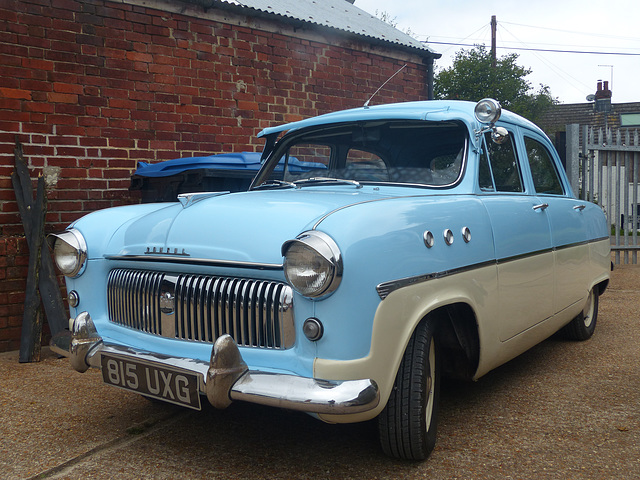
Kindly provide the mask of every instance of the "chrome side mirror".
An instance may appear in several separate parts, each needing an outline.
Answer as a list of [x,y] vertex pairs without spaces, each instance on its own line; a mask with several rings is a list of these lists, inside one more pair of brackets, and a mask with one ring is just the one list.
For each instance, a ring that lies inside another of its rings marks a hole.
[[506,128],[502,127],[497,127],[493,126],[491,137],[493,142],[499,145],[503,144],[504,143],[508,140],[508,136],[509,134]]

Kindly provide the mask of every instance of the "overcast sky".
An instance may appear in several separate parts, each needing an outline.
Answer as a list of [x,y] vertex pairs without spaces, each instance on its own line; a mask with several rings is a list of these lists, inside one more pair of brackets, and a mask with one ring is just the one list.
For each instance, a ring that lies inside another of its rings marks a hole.
[[[417,39],[430,41],[429,46],[443,57],[436,62],[436,70],[449,67],[456,52],[463,48],[473,48],[434,42],[491,45],[490,24],[492,14],[497,16],[497,53],[498,57],[511,53],[518,53],[518,65],[533,70],[527,78],[537,90],[540,83],[550,86],[551,93],[563,103],[584,103],[586,96],[595,92],[598,80],[609,80],[613,103],[640,102],[640,0],[634,0],[500,0],[356,0],[354,5],[372,14],[387,12],[400,30],[409,30]],[[539,51],[513,50],[500,47],[532,49],[615,53],[628,55],[564,53]]]

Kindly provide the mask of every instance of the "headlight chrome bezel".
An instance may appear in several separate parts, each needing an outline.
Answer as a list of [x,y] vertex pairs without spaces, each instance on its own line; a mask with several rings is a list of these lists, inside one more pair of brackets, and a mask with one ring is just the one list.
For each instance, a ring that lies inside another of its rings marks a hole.
[[[284,271],[285,277],[294,290],[305,297],[315,299],[323,299],[335,292],[341,282],[343,273],[343,265],[341,252],[335,241],[328,235],[323,232],[312,230],[298,235],[296,239],[285,242],[282,247],[282,254],[284,258]],[[305,281],[304,274],[296,274],[296,270],[300,273],[301,266],[311,273]],[[300,257],[306,255],[311,255],[312,261],[304,262]],[[312,264],[318,262],[320,268],[314,268]],[[323,275],[325,279],[319,278]]]
[[[61,233],[48,235],[48,243],[51,250],[53,258],[59,271],[64,275],[71,278],[77,278],[86,270],[87,248],[86,242],[82,234],[76,229],[69,229]],[[60,261],[63,254],[72,257],[72,263],[69,265]],[[65,252],[61,252],[62,247],[70,249]]]

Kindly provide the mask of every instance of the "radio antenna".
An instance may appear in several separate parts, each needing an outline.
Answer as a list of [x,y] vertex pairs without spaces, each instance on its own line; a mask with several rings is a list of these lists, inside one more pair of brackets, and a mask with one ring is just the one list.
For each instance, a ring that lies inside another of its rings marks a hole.
[[407,64],[405,64],[400,68],[390,77],[378,88],[364,104],[363,106],[364,108],[368,108],[371,101],[380,90],[397,75],[406,67],[407,67]]

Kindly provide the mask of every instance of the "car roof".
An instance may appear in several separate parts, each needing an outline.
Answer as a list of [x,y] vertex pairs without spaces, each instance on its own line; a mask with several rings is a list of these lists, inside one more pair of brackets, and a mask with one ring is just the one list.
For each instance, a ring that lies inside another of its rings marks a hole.
[[[258,137],[268,136],[285,131],[292,131],[314,126],[363,121],[388,120],[405,120],[430,121],[461,120],[470,125],[478,125],[473,113],[476,103],[466,101],[444,100],[431,100],[377,105],[357,108],[329,113],[299,121],[266,128],[259,133]],[[541,130],[531,122],[509,111],[503,110],[500,120],[510,123],[524,125],[535,130]]]

